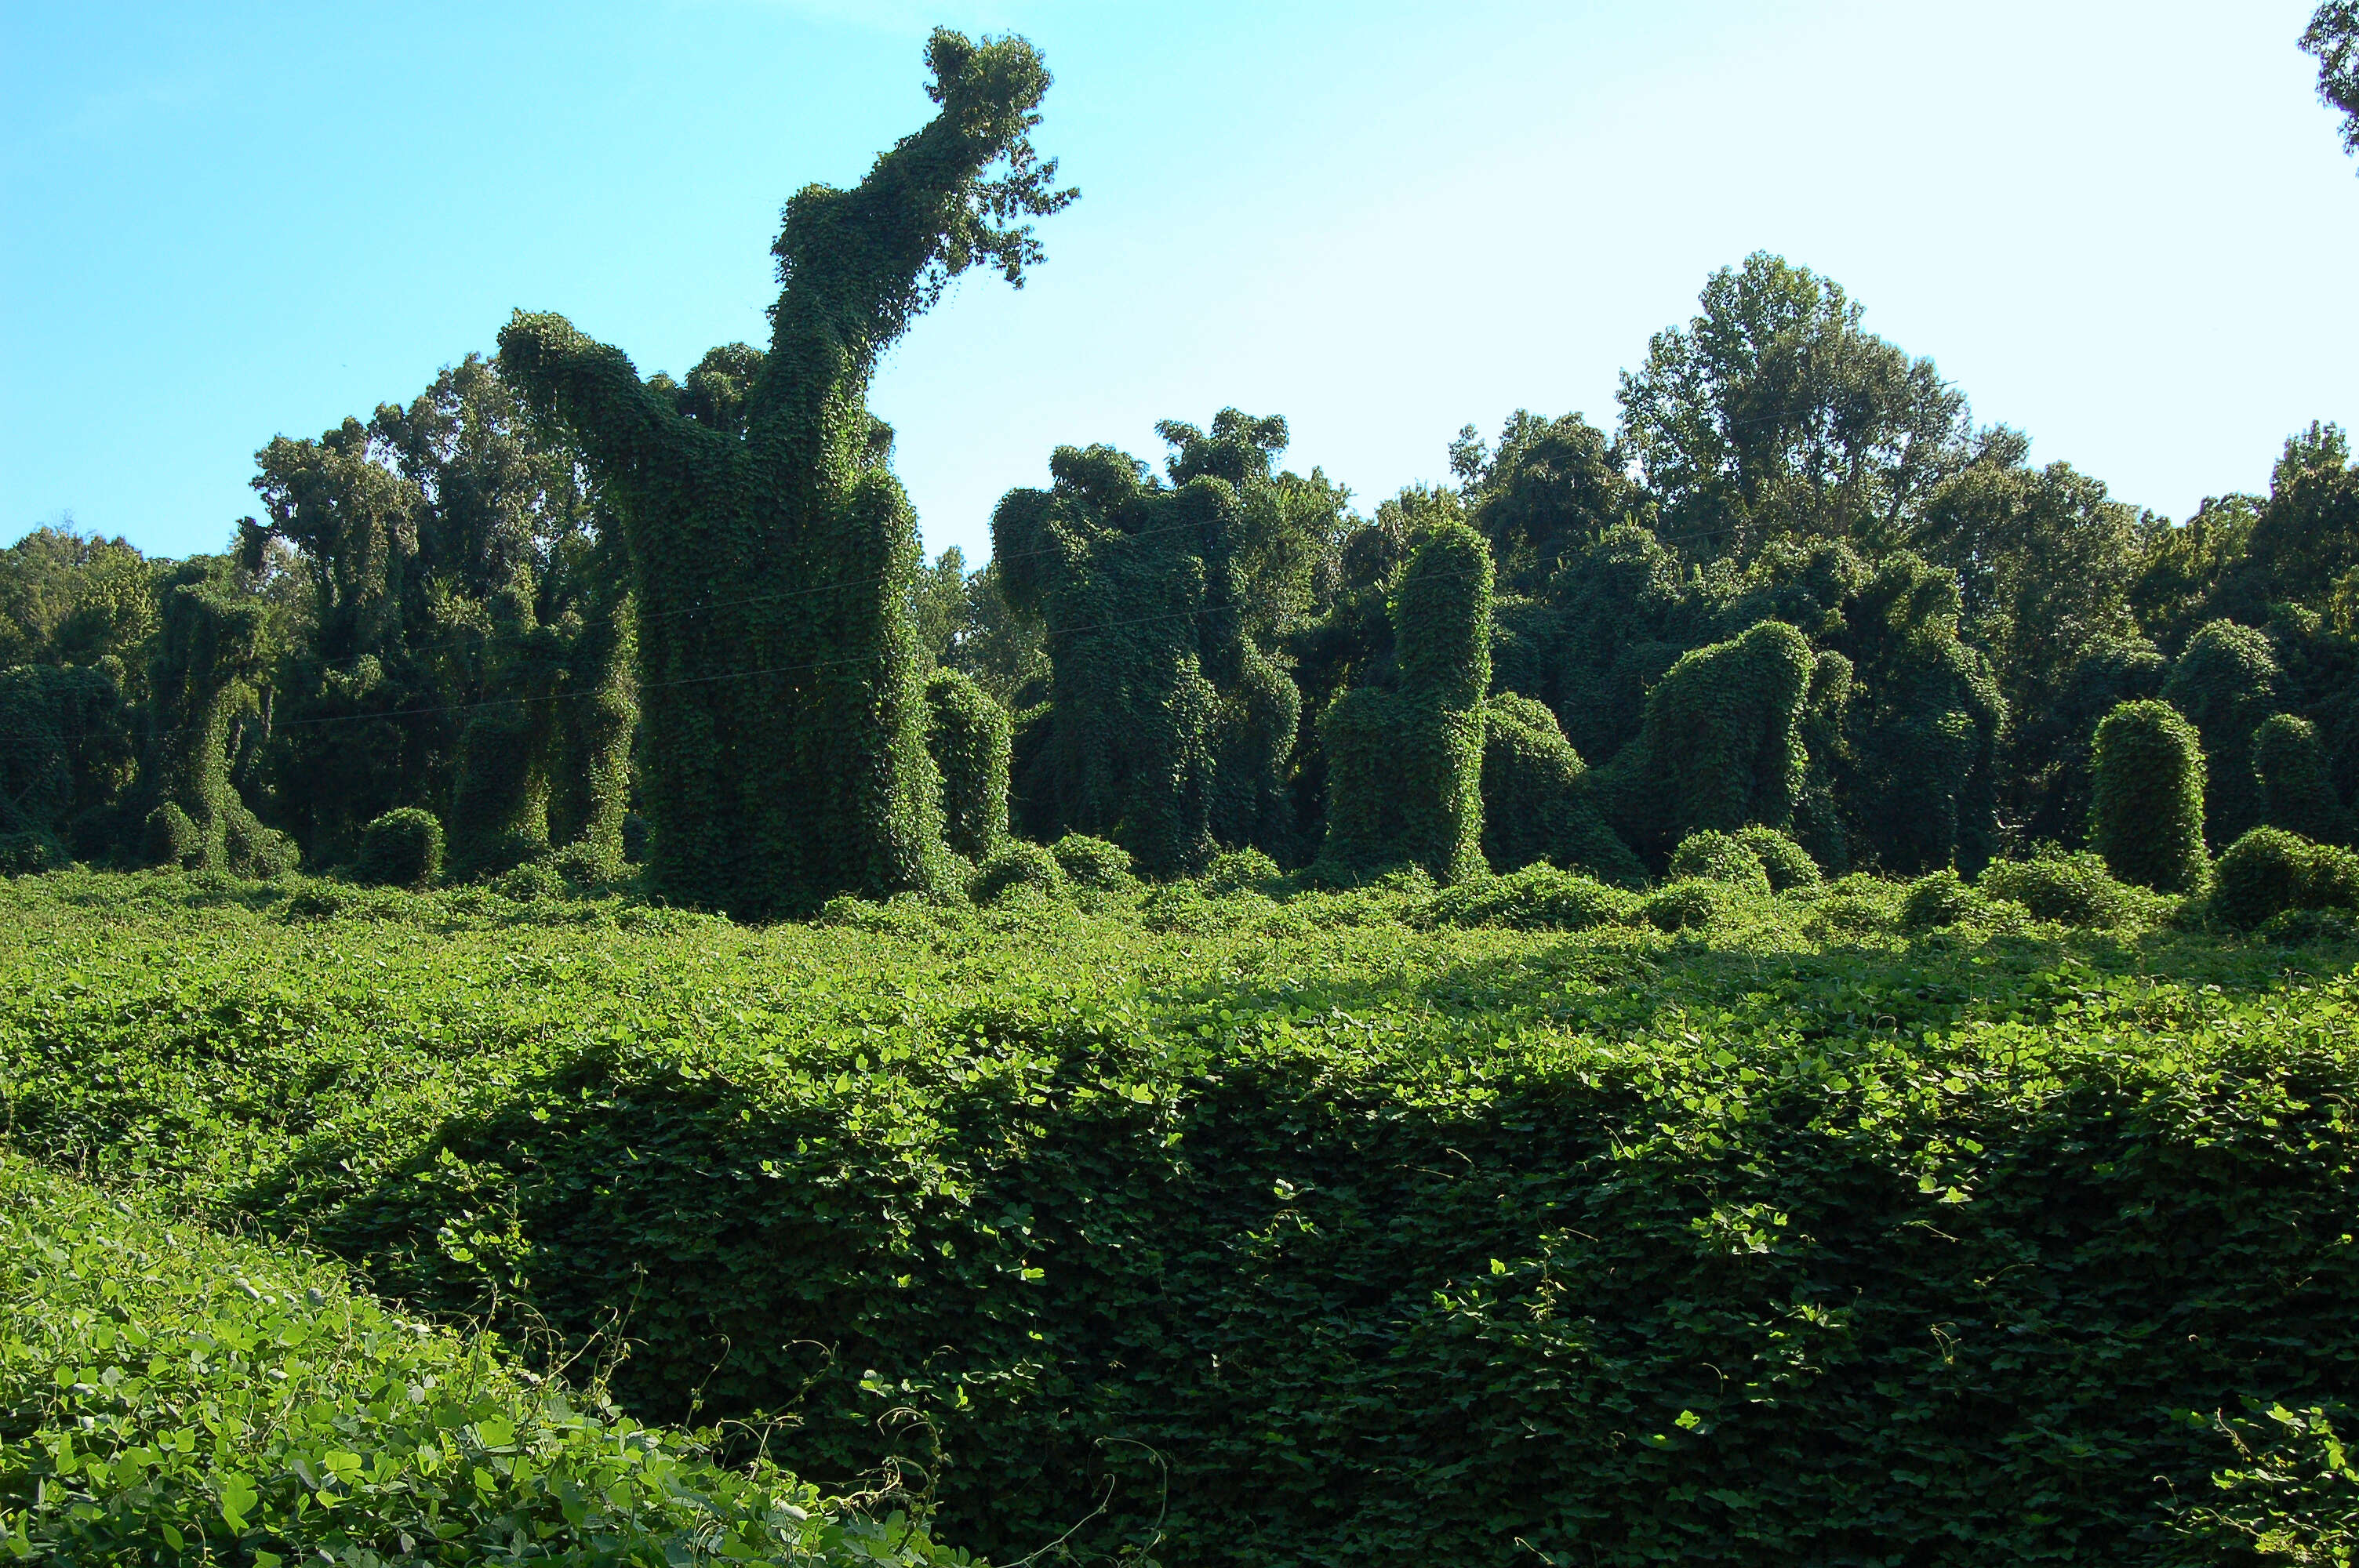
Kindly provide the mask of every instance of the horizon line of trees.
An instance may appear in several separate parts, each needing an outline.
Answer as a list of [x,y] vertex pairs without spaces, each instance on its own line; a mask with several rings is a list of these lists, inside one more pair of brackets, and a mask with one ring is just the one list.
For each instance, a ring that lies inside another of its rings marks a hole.
[[[937,118],[888,150],[856,189],[806,188],[785,209],[771,344],[717,347],[682,380],[647,376],[555,315],[517,313],[490,361],[471,354],[412,401],[256,453],[260,506],[223,555],[152,561],[124,542],[38,528],[0,554],[0,864],[26,871],[71,859],[277,875],[299,863],[413,880],[539,871],[592,884],[638,871],[655,895],[756,917],[809,913],[837,894],[959,893],[1024,840],[1108,840],[1150,877],[1194,875],[1225,849],[1348,881],[1414,865],[1444,882],[1545,860],[1624,881],[1660,872],[1688,834],[1767,826],[1826,869],[1919,872],[2087,838],[2098,725],[2125,704],[2166,703],[2201,741],[2203,836],[2214,851],[2258,823],[2347,841],[2359,783],[2359,471],[2342,429],[2318,423],[2288,438],[2266,494],[2213,497],[2183,524],[2133,509],[2006,426],[1983,427],[1935,365],[1871,333],[1839,284],[1764,252],[1708,279],[1692,319],[1658,333],[1619,387],[1616,428],[1517,411],[1491,442],[1469,426],[1449,445],[1450,482],[1409,487],[1364,515],[1327,475],[1282,470],[1286,421],[1223,408],[1205,427],[1166,421],[1162,468],[1105,445],[1057,449],[1049,489],[1011,491],[993,514],[994,559],[972,573],[954,549],[928,564],[865,388],[880,356],[968,266],[987,264],[1016,286],[1043,255],[1029,222],[1074,200],[1029,142],[1050,78],[1028,43],[942,31],[927,45]],[[2328,0],[2305,35],[2327,102],[2349,109],[2358,23],[2348,0]]]
[[[2319,423],[2288,439],[2267,494],[2213,497],[2182,524],[2125,506],[2067,464],[2033,465],[2024,435],[1982,426],[1933,365],[1869,334],[1839,285],[1760,254],[1709,280],[1693,320],[1658,334],[1623,384],[1618,427],[1518,413],[1489,441],[1469,427],[1449,447],[1452,482],[1408,489],[1364,515],[1327,475],[1284,470],[1285,421],[1223,410],[1204,427],[1169,421],[1162,470],[1108,447],[1059,449],[1049,490],[1011,492],[994,515],[994,560],[971,572],[954,549],[907,571],[891,618],[965,861],[986,861],[1011,832],[1041,843],[1077,832],[1119,843],[1147,875],[1190,875],[1226,848],[1357,877],[1415,862],[1444,881],[1546,859],[1620,881],[1659,870],[1685,833],[1764,822],[1794,837],[1823,868],[1914,872],[2087,840],[2096,726],[2122,702],[2163,699],[2195,726],[2208,776],[2203,835],[2215,851],[2257,823],[2347,843],[2359,781],[2359,475],[2343,430]],[[457,878],[547,860],[581,881],[615,877],[645,847],[639,646],[650,634],[611,493],[562,424],[530,406],[497,362],[469,356],[411,402],[256,454],[261,511],[221,556],[152,561],[126,544],[42,527],[0,555],[0,830],[11,865],[92,860],[276,871],[356,865],[368,823],[402,807],[426,810],[446,829]],[[739,345],[645,387],[695,431],[729,429],[764,357]],[[812,582],[734,570],[724,555],[712,586],[654,618],[693,624],[744,603],[804,618]],[[775,658],[732,643],[704,687]],[[781,910],[863,886],[847,872]]]

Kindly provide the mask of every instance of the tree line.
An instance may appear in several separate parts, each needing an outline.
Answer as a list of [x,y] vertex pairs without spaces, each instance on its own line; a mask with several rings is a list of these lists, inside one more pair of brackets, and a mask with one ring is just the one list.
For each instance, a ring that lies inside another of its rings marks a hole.
[[[1103,445],[1057,449],[1048,488],[1012,491],[994,512],[990,564],[926,559],[865,388],[880,356],[962,271],[983,264],[1018,286],[1042,254],[1031,222],[1073,200],[1029,140],[1050,78],[1029,45],[941,31],[927,51],[938,114],[848,190],[810,186],[786,206],[771,344],[717,347],[683,378],[647,375],[557,315],[517,313],[491,359],[469,356],[412,400],[257,452],[258,508],[223,554],[172,562],[53,527],[0,552],[0,858],[20,871],[76,860],[279,874],[299,864],[390,881],[542,871],[756,917],[807,914],[838,894],[957,896],[999,857],[1075,835],[1114,843],[1150,877],[1194,875],[1226,850],[1347,881],[1415,867],[1445,882],[1548,860],[1616,881],[1659,874],[1687,835],[1766,824],[1830,871],[1920,871],[2091,841],[2099,726],[2125,704],[2161,703],[2193,737],[2202,838],[2213,852],[2260,823],[2347,842],[2359,784],[2359,475],[2344,431],[2321,422],[2288,439],[2266,494],[2213,497],[2182,523],[2135,509],[2006,426],[1983,426],[1933,363],[1874,335],[1836,282],[1767,253],[1711,276],[1691,320],[1658,332],[1620,385],[1614,426],[1523,412],[1449,444],[1449,477],[1363,510],[1324,472],[1285,470],[1286,421],[1234,410],[1159,426],[1160,465]],[[2354,17],[2335,0],[2306,34],[2328,102],[2351,111]]]

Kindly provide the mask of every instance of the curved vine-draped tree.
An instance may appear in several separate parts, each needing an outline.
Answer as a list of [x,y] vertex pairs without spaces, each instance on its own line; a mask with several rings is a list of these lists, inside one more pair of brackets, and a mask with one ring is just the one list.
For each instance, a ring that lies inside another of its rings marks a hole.
[[1022,38],[982,41],[939,29],[927,46],[938,116],[883,156],[855,189],[810,185],[790,199],[775,251],[782,281],[769,349],[747,384],[725,364],[685,390],[643,383],[621,351],[589,340],[560,316],[519,313],[499,337],[503,369],[574,429],[622,516],[636,594],[650,881],[665,896],[755,916],[810,910],[837,892],[884,893],[940,884],[949,873],[938,776],[925,743],[926,708],[908,600],[919,563],[913,513],[888,468],[891,432],[868,412],[864,395],[880,356],[969,265],[988,262],[1014,284],[1042,254],[1025,216],[1052,213],[1071,199],[1028,142],[1050,77]]
[[1611,881],[1643,882],[1644,868],[1599,816],[1587,780],[1585,764],[1563,735],[1553,713],[1536,699],[1509,691],[1495,692],[1485,704],[1482,773],[1483,850],[1493,871],[1512,872],[1540,860]]

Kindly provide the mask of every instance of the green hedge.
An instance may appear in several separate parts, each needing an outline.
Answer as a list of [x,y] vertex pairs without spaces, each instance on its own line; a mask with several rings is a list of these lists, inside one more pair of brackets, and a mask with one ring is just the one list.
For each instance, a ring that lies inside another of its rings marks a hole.
[[2318,844],[2278,827],[2260,827],[2245,833],[2219,860],[2209,902],[2211,912],[2229,926],[2254,929],[2278,915],[2293,911],[2359,910],[2359,856],[2338,846]]
[[303,1563],[626,1564],[695,1562],[919,1564],[967,1563],[897,1515],[879,1520],[849,1509],[766,1463],[739,1472],[714,1463],[711,1432],[690,1436],[646,1426],[554,1381],[517,1374],[492,1343],[407,1320],[349,1288],[339,1271],[291,1254],[212,1235],[0,1156],[0,1549],[19,1561],[279,1565]]
[[[2353,950],[2263,947],[2168,931],[1981,941],[1968,925],[1906,943],[1868,930],[1823,951],[1794,936],[1784,900],[1737,901],[1701,930],[1405,928],[1430,892],[1235,896],[1157,931],[1125,913],[879,907],[874,922],[766,930],[614,905],[579,913],[402,895],[389,918],[277,920],[263,892],[71,874],[0,888],[0,1067],[17,1146],[312,1238],[359,1261],[394,1298],[582,1337],[628,1314],[615,1396],[642,1417],[783,1414],[772,1452],[825,1487],[851,1483],[897,1454],[940,1476],[942,1534],[1006,1562],[1057,1541],[1086,1561],[1136,1547],[1169,1563],[1509,1564],[1531,1554],[1599,1563],[2164,1563],[2175,1509],[2236,1459],[2207,1418],[2254,1400],[2326,1409],[2359,1395],[2359,1249],[2348,1245],[2359,1152]],[[1875,902],[1846,883],[1798,910]]]

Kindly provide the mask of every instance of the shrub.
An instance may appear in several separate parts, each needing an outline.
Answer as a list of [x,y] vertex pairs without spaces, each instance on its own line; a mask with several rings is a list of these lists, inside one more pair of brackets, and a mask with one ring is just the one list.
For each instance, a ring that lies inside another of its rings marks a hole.
[[1772,892],[1780,892],[1820,886],[1822,881],[1821,868],[1810,853],[1793,838],[1765,825],[1753,823],[1734,834],[1735,840],[1755,855]]
[[2284,911],[2359,908],[2359,856],[2335,846],[2316,844],[2283,829],[2265,827],[2249,830],[2219,860],[2208,906],[2215,916],[2232,927],[2251,930]]
[[502,896],[521,903],[562,897],[570,892],[566,879],[548,859],[538,859],[515,865],[490,881],[491,889]]
[[203,838],[196,824],[178,804],[168,802],[154,808],[146,818],[141,841],[141,860],[148,866],[185,870],[202,855]]
[[1708,829],[1689,835],[1672,854],[1669,870],[1672,879],[1701,879],[1765,894],[1771,889],[1760,859],[1748,846],[1731,834]]
[[2352,912],[2343,909],[2288,909],[2270,917],[2257,928],[2256,935],[2267,941],[2288,946],[2299,946],[2316,943],[2349,943],[2359,938],[2359,923]]
[[1516,929],[1576,931],[1627,920],[1641,902],[1636,895],[1582,875],[1541,863],[1500,876],[1448,889],[1431,897],[1422,913],[1421,924],[1505,927]]
[[1737,891],[1727,882],[1701,879],[1674,881],[1644,898],[1638,914],[1647,923],[1667,933],[1705,929],[1723,922],[1733,913],[1738,898]]
[[67,858],[55,839],[48,834],[37,831],[0,834],[0,876],[11,877],[40,873],[64,865]]
[[364,830],[353,871],[354,880],[369,885],[423,887],[432,883],[441,875],[445,841],[440,823],[432,814],[419,807],[402,807],[386,813],[369,823]]
[[340,919],[397,920],[408,915],[410,901],[406,892],[385,887],[358,887],[320,880],[298,888],[279,908],[279,917],[289,924]]
[[2158,700],[2143,700],[2118,705],[2099,726],[2094,742],[2091,845],[2116,879],[2166,892],[2190,893],[2201,887],[2207,868],[2203,836],[2205,765],[2199,734],[2176,709]]
[[1812,908],[1810,928],[1822,939],[1829,935],[1854,936],[1889,932],[1897,928],[1905,887],[1891,881],[1864,873],[1852,873],[1828,885]]
[[1053,897],[1064,892],[1069,879],[1056,856],[1047,848],[1023,840],[1011,840],[982,868],[972,887],[972,897],[978,903],[996,903],[1015,891],[1025,890]]
[[1067,834],[1049,849],[1066,879],[1078,887],[1109,892],[1130,884],[1133,881],[1131,855],[1119,846],[1103,839],[1079,834]]
[[1277,881],[1283,873],[1271,857],[1257,849],[1225,850],[1214,856],[1208,867],[1203,881],[1206,891],[1218,893],[1251,889]]
[[1962,879],[1956,870],[1945,868],[1910,882],[1899,906],[1898,923],[1901,930],[1915,934],[1972,923],[1989,915],[1990,902]]
[[2044,855],[2027,862],[1997,861],[1985,868],[1975,885],[1986,898],[2007,900],[2022,904],[2036,919],[2095,929],[2121,925],[2134,914],[2139,896],[2111,875],[2102,857],[2083,850],[2080,853]]
[[264,826],[248,813],[233,815],[226,827],[225,838],[227,866],[233,872],[259,880],[274,880],[296,871],[300,861],[299,849],[288,834]]
[[603,842],[583,839],[562,847],[546,858],[546,862],[572,890],[592,892],[610,887],[623,876],[625,869],[616,838]]

